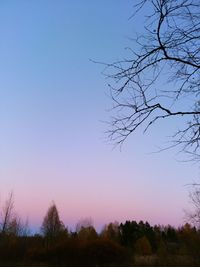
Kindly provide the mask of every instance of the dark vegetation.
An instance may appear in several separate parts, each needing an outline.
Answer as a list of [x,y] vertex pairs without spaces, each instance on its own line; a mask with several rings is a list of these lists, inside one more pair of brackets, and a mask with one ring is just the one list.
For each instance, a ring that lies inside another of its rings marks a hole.
[[[13,203],[11,195],[5,206],[9,212],[9,218],[6,223],[6,227],[2,228],[5,224],[3,219],[1,226],[0,241],[0,267],[14,266],[27,267],[25,266],[41,267],[52,266],[50,267],[79,266],[111,266],[129,267],[134,266],[142,267],[149,266],[165,266],[169,267],[178,266],[199,266],[200,258],[200,230],[199,230],[187,223],[183,226],[177,229],[171,226],[162,226],[158,225],[152,226],[147,222],[126,221],[120,224],[116,222],[107,224],[100,233],[97,233],[90,219],[83,220],[78,223],[75,231],[69,231],[60,219],[55,203],[50,206],[44,218],[39,234],[32,235],[28,233],[26,224],[18,223],[18,226],[12,227],[14,218],[9,205]],[[21,231],[16,231],[18,227]]]

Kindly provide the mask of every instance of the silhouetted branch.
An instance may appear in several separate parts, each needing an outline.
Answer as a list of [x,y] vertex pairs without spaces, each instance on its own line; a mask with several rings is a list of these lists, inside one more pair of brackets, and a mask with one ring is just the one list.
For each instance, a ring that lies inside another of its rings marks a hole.
[[[186,117],[188,121],[187,125],[183,125],[183,129],[177,131],[173,137],[174,144],[178,144],[183,145],[184,150],[188,150],[192,152],[198,153],[199,146],[200,128],[199,120],[200,110],[199,94],[200,88],[200,2],[196,0],[146,0],[136,3],[136,12],[140,12],[143,7],[148,3],[151,7],[151,15],[148,14],[148,23],[145,24],[145,33],[134,40],[139,49],[130,49],[130,58],[109,64],[105,64],[106,66],[104,74],[113,82],[109,85],[111,92],[111,97],[114,104],[113,109],[114,116],[111,121],[111,127],[108,133],[111,140],[118,144],[122,144],[128,136],[141,126],[144,126],[145,131],[153,124],[160,120],[175,117]],[[191,99],[189,104],[188,97]]]

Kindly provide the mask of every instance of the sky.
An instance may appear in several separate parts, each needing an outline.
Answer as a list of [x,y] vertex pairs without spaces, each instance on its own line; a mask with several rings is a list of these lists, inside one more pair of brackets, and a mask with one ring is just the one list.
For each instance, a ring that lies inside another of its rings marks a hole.
[[107,124],[110,114],[108,110],[112,105],[108,95],[107,81],[102,74],[103,66],[90,61],[111,62],[119,59],[124,55],[126,47],[134,48],[134,42],[130,39],[136,31],[142,31],[140,20],[129,19],[133,12],[133,0],[103,0],[99,1],[89,0],[82,1],[48,0],[38,1],[13,0],[0,2],[0,152],[0,209],[11,191],[13,191],[16,211],[22,219],[28,218],[31,229],[39,229],[46,212],[53,200],[56,204],[62,220],[71,230],[80,219],[91,217],[97,230],[112,221],[124,222],[128,220],[146,220],[152,224],[169,224],[178,226],[184,223],[184,209],[189,209],[188,189],[186,185],[197,180],[199,176],[198,165],[181,161],[185,157],[174,150],[155,153],[173,131],[174,125],[163,122],[158,127],[154,126],[144,135],[140,130],[133,134],[124,144],[121,150],[112,146],[106,139]]

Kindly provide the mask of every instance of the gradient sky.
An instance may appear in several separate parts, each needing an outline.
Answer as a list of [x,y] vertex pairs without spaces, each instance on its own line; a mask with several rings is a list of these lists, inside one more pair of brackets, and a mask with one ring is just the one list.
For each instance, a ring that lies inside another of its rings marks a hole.
[[16,212],[23,218],[28,218],[32,229],[38,229],[50,203],[54,200],[64,223],[72,228],[80,218],[91,217],[99,230],[106,223],[116,220],[120,222],[127,220],[147,220],[153,224],[171,224],[177,226],[184,222],[184,209],[188,207],[188,189],[185,185],[198,179],[199,173],[198,165],[180,162],[184,155],[177,155],[176,150],[151,154],[168,139],[166,137],[173,133],[173,125],[162,122],[158,127],[154,126],[145,136],[139,131],[130,137],[124,145],[122,151],[107,144],[104,133],[108,126],[101,121],[109,120],[109,114],[106,110],[111,106],[105,78],[100,72],[104,69],[101,65],[92,63],[90,59],[106,62],[111,62],[122,57],[127,46],[134,48],[134,44],[130,39],[135,31],[142,29],[139,21],[129,20],[133,12],[133,0],[103,0],[99,1],[89,0],[82,1],[50,0],[37,1],[14,0],[0,2],[0,150],[0,203],[1,207],[10,191],[14,192]]

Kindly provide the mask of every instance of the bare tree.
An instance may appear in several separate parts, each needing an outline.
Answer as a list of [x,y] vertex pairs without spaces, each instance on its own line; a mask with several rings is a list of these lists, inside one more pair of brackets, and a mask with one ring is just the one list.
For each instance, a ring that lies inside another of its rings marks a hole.
[[1,218],[0,227],[1,225],[0,231],[1,229],[1,234],[5,236],[6,235],[24,236],[28,235],[29,230],[28,225],[28,221],[27,221],[24,223],[17,214],[14,209],[14,198],[13,193],[12,191],[9,195],[8,199],[5,202],[4,206],[2,207]]
[[42,224],[41,231],[46,238],[50,240],[52,240],[57,237],[58,237],[60,233],[64,231],[65,229],[64,225],[60,219],[58,211],[56,205],[53,203],[49,208],[46,215],[45,216]]
[[83,218],[78,221],[76,225],[76,231],[77,233],[81,231],[80,230],[83,228],[86,228],[93,227],[93,221],[91,217],[85,217],[87,218]]
[[4,206],[2,210],[2,214],[0,215],[2,215],[1,230],[2,234],[5,234],[9,232],[10,226],[14,218],[14,206],[13,193],[11,192],[7,200],[6,201]]
[[30,232],[28,221],[27,219],[25,222],[22,220],[21,219],[16,213],[15,216],[14,215],[11,221],[10,221],[7,233],[10,235],[19,236],[27,236],[31,233]]
[[199,229],[200,229],[200,188],[199,184],[193,184],[192,187],[192,189],[189,194],[189,198],[192,206],[192,210],[188,211],[186,211],[186,219],[188,220]]
[[109,136],[115,144],[122,144],[128,136],[142,126],[145,131],[153,124],[161,120],[165,120],[171,118],[181,118],[182,127],[172,134],[172,146],[181,145],[183,150],[198,156],[200,147],[200,100],[199,96],[200,92],[200,0],[142,0],[135,5],[136,12],[131,19],[136,19],[136,15],[140,12],[144,13],[147,12],[144,24],[144,32],[138,35],[134,40],[134,48],[129,48],[130,52],[128,58],[110,64],[106,64],[105,74],[112,81],[109,85],[114,106]]

